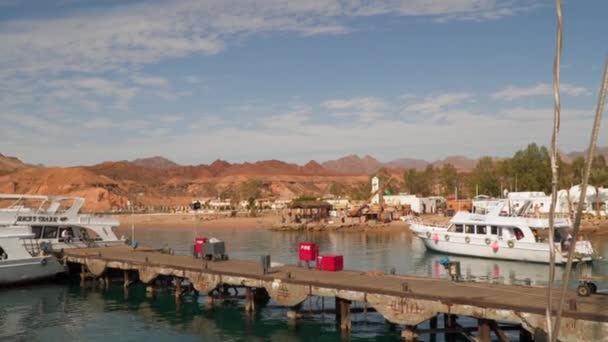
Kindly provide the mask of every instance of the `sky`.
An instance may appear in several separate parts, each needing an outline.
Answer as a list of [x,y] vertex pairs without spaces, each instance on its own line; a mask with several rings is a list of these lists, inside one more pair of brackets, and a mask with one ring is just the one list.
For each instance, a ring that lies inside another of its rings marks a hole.
[[[160,155],[183,164],[209,163],[218,158],[234,162],[278,159],[302,164],[312,159],[323,161],[351,154],[369,154],[383,161],[401,158],[440,159],[450,155],[505,157],[533,142],[549,146],[553,116],[552,75],[556,32],[555,3],[550,0],[226,0],[190,1],[74,0],[36,1],[0,0],[0,153],[16,156],[28,162],[60,166],[79,165]],[[564,34],[561,73],[562,119],[559,147],[564,151],[581,151],[587,147],[604,63],[608,50],[608,21],[603,18],[608,9],[608,0],[564,0]],[[598,144],[608,144],[605,119]]]

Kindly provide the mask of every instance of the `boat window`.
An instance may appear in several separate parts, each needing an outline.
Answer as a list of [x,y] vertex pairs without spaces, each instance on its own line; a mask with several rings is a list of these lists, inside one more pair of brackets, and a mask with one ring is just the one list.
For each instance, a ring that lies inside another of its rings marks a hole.
[[461,224],[456,224],[455,227],[455,232],[460,233],[464,232],[463,231],[463,225]]
[[47,239],[53,239],[57,238],[57,234],[58,230],[57,227],[47,226],[45,226],[44,229],[43,233],[42,238]]
[[515,236],[517,240],[521,240],[524,236],[523,232],[518,228],[514,228],[513,231]]
[[8,256],[2,247],[0,247],[0,260],[4,260],[8,259]]
[[465,228],[465,233],[474,234],[474,230],[475,230],[473,225],[466,225]]
[[481,226],[480,225],[476,226],[476,233],[482,235],[486,235],[486,227],[485,225]]
[[491,226],[491,230],[490,234],[493,235],[498,235],[498,227],[496,226]]
[[40,239],[42,235],[42,230],[43,226],[32,226],[31,229],[35,239]]

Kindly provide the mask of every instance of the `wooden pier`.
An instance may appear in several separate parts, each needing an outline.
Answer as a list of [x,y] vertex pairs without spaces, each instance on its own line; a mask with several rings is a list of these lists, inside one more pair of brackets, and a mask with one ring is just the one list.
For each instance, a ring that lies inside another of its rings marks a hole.
[[[545,302],[546,288],[452,281],[440,279],[406,276],[357,271],[323,272],[296,266],[273,267],[265,273],[260,263],[253,261],[231,260],[213,262],[186,256],[164,254],[148,249],[134,249],[129,246],[77,249],[64,250],[61,256],[70,269],[79,271],[82,279],[93,278],[107,284],[108,274],[122,272],[125,287],[137,280],[151,287],[157,278],[175,279],[177,296],[182,294],[181,282],[187,279],[199,294],[216,298],[214,294],[228,288],[244,288],[245,310],[253,312],[257,303],[269,298],[288,308],[288,319],[296,322],[303,302],[312,296],[335,298],[335,314],[342,331],[351,330],[351,303],[360,301],[366,309],[377,311],[390,323],[403,326],[402,337],[408,341],[414,341],[419,335],[427,333],[460,333],[472,340],[489,341],[494,333],[495,338],[502,341],[510,339],[499,323],[508,323],[521,327],[519,340],[542,340],[545,334]],[[579,298],[573,290],[568,296],[566,309],[563,314],[560,341],[608,341],[608,295],[594,295]],[[478,324],[476,336],[456,322],[456,318],[464,316],[477,319]],[[437,316],[444,314],[444,328],[437,327]],[[423,330],[417,326],[428,320],[431,328]]]

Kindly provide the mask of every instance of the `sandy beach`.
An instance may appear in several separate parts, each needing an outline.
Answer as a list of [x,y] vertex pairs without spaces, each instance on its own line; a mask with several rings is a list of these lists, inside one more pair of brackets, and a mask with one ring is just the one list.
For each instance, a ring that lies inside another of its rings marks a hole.
[[253,229],[268,229],[275,223],[279,222],[280,218],[275,216],[247,217],[232,217],[204,215],[182,214],[138,214],[134,215],[119,215],[118,218],[120,222],[120,229],[125,229],[130,228],[132,223],[139,229],[154,228],[180,229],[209,228],[220,229],[224,228]]

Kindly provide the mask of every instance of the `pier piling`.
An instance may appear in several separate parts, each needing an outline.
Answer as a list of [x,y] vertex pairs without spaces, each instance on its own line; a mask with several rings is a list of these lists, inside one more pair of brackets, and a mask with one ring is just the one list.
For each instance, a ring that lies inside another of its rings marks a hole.
[[[358,271],[327,272],[293,266],[272,267],[266,275],[259,272],[259,263],[253,261],[231,260],[204,263],[189,256],[162,254],[140,248],[135,251],[127,246],[104,248],[100,255],[96,248],[63,250],[61,256],[73,270],[80,270],[80,279],[83,284],[88,277],[109,284],[111,276],[122,274],[123,285],[126,292],[128,286],[138,280],[146,284],[175,282],[175,295],[179,298],[185,289],[181,283],[188,280],[194,293],[207,294],[207,302],[211,308],[216,300],[244,300],[245,312],[253,313],[271,298],[276,304],[287,307],[287,316],[291,326],[297,321],[302,304],[314,297],[320,298],[321,314],[325,312],[325,298],[335,298],[334,317],[342,332],[352,332],[352,313],[376,312],[383,317],[393,332],[397,324],[405,327],[401,336],[408,341],[414,341],[419,335],[430,334],[432,341],[436,333],[444,333],[448,342],[461,335],[481,341],[489,341],[493,331],[499,341],[507,340],[506,330],[520,329],[520,341],[532,340],[531,330],[536,337],[545,334],[545,316],[544,290],[536,287],[481,283],[458,282],[400,275],[373,275]],[[608,336],[608,296],[594,295],[578,298],[573,290],[568,296],[572,303],[564,313],[560,341],[596,341]],[[476,326],[463,327],[456,322],[457,317],[468,317],[478,320]],[[443,329],[439,328],[437,315],[443,314]],[[363,302],[363,308],[351,308],[353,302]],[[420,329],[420,324],[429,320],[429,329]],[[319,314],[309,307],[308,314]],[[244,289],[245,293],[239,295],[237,289]],[[147,293],[154,290],[148,285]]]

